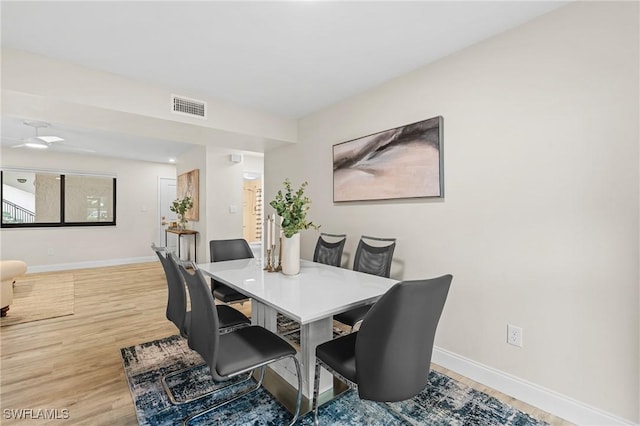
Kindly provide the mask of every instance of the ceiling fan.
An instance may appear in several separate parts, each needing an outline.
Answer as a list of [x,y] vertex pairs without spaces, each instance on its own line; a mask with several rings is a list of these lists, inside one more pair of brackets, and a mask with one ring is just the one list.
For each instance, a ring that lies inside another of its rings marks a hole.
[[11,147],[13,148],[47,149],[49,148],[60,149],[68,151],[74,151],[91,153],[95,150],[70,145],[63,143],[64,139],[60,137],[51,135],[43,136],[39,136],[39,129],[51,127],[49,123],[41,121],[29,120],[23,120],[23,124],[34,128],[35,136],[26,138],[18,139],[23,143]]

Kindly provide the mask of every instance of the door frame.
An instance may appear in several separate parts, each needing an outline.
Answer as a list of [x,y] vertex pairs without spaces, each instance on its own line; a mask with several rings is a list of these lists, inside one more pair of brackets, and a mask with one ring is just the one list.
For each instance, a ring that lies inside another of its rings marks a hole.
[[[265,220],[265,215],[264,217],[265,209],[264,186],[265,185],[264,178],[264,172],[259,171],[243,170],[243,188],[244,184],[245,176],[252,176],[257,179],[259,179],[261,183],[262,193],[262,200],[261,211],[262,225],[263,229],[261,234],[262,236],[260,243],[259,254],[255,249],[256,243],[250,244],[251,247],[254,252],[254,255],[260,255],[260,259],[264,259],[265,253],[265,249],[263,243],[266,233],[264,232]],[[243,220],[244,223],[244,217]]]

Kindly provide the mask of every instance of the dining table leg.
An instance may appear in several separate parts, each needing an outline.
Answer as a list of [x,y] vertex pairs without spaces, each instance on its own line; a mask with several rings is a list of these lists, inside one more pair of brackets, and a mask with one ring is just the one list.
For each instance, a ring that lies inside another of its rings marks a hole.
[[277,311],[271,307],[260,302],[256,300],[252,300],[252,310],[251,317],[252,325],[258,325],[263,327],[277,334]]
[[[327,317],[302,325],[300,329],[300,347],[297,356],[301,368],[303,392],[305,397],[312,398],[313,392],[315,369],[315,350],[317,345],[332,339],[333,317]],[[277,311],[271,307],[261,303],[256,300],[252,300],[252,324],[262,326],[273,332],[277,332]],[[297,387],[297,376],[294,362],[290,359],[285,359],[270,365],[273,370],[295,387]],[[333,384],[332,377],[328,372],[323,371],[321,376],[320,393],[331,388]]]
[[[315,352],[317,345],[323,343],[332,339],[333,320],[331,316],[301,326],[300,343],[300,352],[298,353],[303,379],[303,392],[306,397],[312,398],[313,393],[315,370]],[[323,370],[321,374],[320,385],[320,393],[324,392],[332,387],[333,383],[332,377],[328,372]]]

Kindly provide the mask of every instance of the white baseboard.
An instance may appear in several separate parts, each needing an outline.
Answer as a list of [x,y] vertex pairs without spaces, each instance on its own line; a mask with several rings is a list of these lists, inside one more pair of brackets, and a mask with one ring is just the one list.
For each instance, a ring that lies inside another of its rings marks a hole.
[[158,261],[157,256],[145,256],[147,257],[142,257],[118,259],[100,260],[61,264],[28,266],[27,273],[33,273],[48,272],[78,269],[112,266]]
[[436,346],[433,351],[432,362],[471,379],[568,421],[580,425],[598,425],[602,426],[625,425],[634,425],[635,423],[581,402],[556,392],[490,367]]

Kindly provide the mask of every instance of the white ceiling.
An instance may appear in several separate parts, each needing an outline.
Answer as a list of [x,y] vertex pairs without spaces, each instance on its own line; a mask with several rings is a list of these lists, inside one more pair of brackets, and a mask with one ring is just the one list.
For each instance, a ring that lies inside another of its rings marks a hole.
[[137,79],[214,98],[292,118],[298,118],[373,87],[516,26],[563,5],[567,1],[493,1],[415,1],[339,2],[317,1],[261,2],[165,1],[115,2],[77,1],[63,2],[3,2],[1,6],[2,30],[2,46],[22,50]]
[[[54,152],[74,153],[88,155],[94,154],[122,158],[159,162],[168,162],[170,158],[176,159],[184,152],[191,148],[190,144],[167,140],[146,138],[120,133],[110,132],[102,130],[82,128],[75,126],[57,123],[47,123],[50,127],[38,129],[38,136],[55,136],[63,138],[64,142],[54,142],[50,150]],[[35,137],[35,129],[24,124],[21,118],[3,116],[1,121],[2,131],[2,144],[11,147],[21,145],[25,142],[20,139]],[[17,147],[23,152],[28,153],[29,148]]]

